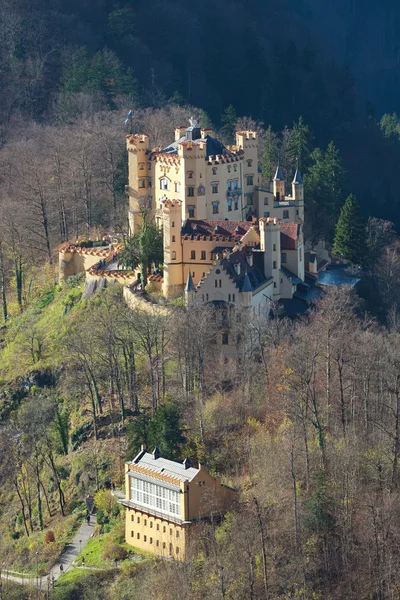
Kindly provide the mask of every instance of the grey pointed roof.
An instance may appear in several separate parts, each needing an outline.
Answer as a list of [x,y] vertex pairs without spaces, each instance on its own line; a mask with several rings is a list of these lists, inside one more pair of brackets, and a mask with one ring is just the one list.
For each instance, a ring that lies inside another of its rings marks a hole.
[[190,272],[189,272],[184,292],[195,292],[195,286],[194,286],[192,277]]
[[244,278],[242,287],[241,292],[252,292],[253,290],[252,285],[249,278],[247,271],[246,272]]
[[284,180],[284,176],[281,168],[279,164],[278,164],[274,178],[274,180],[278,180],[282,181]]
[[292,184],[303,184],[302,176],[301,175],[299,169],[296,169],[296,170]]

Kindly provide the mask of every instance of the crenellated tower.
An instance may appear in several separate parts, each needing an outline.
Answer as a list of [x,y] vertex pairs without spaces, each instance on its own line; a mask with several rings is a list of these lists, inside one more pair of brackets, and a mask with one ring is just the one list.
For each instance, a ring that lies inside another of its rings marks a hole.
[[128,135],[127,140],[128,160],[129,184],[126,189],[129,195],[129,228],[132,235],[139,230],[142,224],[142,216],[144,211],[152,217],[153,206],[152,199],[152,162],[150,159],[150,143],[149,136],[142,134],[138,135]]

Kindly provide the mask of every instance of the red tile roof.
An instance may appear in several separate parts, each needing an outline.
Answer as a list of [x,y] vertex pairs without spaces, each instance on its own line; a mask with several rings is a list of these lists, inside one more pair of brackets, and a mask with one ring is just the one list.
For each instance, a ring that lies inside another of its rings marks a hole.
[[188,219],[184,224],[182,228],[182,236],[187,239],[191,238],[191,236],[204,236],[210,239],[222,240],[223,237],[229,240],[239,241],[251,227],[255,227],[258,229],[257,223],[249,221],[201,220],[194,220]]
[[296,249],[296,242],[299,236],[300,230],[300,225],[295,223],[287,223],[281,222],[281,249],[284,250]]

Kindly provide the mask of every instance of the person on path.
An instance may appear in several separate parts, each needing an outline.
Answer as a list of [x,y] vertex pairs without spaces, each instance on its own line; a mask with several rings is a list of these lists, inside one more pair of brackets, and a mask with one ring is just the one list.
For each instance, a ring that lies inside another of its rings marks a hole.
[[88,513],[86,517],[87,524],[90,525],[90,514]]
[[63,572],[63,564],[60,564],[60,571],[62,575]]

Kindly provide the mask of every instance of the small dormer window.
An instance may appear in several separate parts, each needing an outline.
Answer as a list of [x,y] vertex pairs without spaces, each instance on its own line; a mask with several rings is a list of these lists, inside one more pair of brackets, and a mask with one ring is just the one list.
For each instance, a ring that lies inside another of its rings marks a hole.
[[212,174],[215,175],[216,175],[217,171],[217,167],[213,167],[212,170]]

